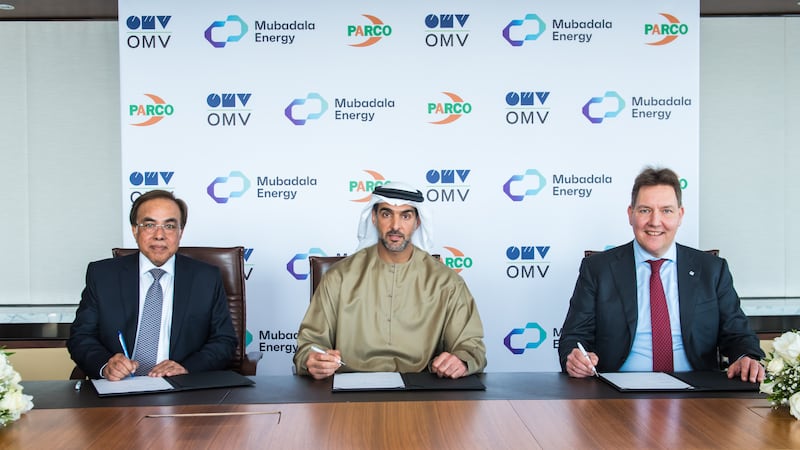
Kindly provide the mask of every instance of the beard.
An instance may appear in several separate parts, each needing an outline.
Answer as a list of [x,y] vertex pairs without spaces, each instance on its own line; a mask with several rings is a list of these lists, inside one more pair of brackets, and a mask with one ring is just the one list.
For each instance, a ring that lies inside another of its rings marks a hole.
[[399,233],[388,232],[386,236],[399,236],[404,237],[402,241],[396,244],[392,243],[385,237],[381,237],[380,241],[384,248],[391,252],[396,252],[398,253],[403,251],[409,246],[410,240],[405,238],[405,236]]

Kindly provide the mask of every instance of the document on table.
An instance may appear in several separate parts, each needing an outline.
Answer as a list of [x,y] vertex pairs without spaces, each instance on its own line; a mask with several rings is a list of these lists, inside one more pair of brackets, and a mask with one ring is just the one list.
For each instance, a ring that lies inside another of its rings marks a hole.
[[340,373],[334,374],[333,386],[333,390],[375,390],[398,389],[405,389],[405,384],[400,373],[396,372],[354,372],[352,373]]
[[91,380],[96,390],[99,395],[107,395],[166,391],[176,389],[165,378],[161,377],[139,376],[135,376],[116,381],[111,381],[104,379],[93,379]]
[[599,373],[600,378],[608,382],[621,391],[638,390],[650,391],[671,390],[691,390],[695,388],[667,373],[659,372],[615,372],[613,373]]

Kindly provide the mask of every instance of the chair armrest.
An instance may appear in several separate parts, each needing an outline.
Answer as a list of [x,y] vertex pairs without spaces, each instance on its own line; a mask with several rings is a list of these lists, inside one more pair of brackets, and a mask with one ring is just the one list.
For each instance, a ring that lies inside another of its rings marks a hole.
[[252,376],[256,375],[257,365],[260,360],[263,356],[263,352],[250,352],[245,355],[245,359],[242,361],[241,368],[241,374],[247,376]]

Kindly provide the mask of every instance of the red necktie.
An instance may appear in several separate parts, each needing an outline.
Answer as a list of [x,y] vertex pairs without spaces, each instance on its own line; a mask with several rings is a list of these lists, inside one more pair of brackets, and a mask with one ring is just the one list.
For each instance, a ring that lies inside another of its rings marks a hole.
[[673,372],[673,358],[672,339],[669,314],[666,301],[666,298],[660,276],[660,269],[665,259],[646,261],[651,265],[650,288],[651,322],[652,334],[653,372]]

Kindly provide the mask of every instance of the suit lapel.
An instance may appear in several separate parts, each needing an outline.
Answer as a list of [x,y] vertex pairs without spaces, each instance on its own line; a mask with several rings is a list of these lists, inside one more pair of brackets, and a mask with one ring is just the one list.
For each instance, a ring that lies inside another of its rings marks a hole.
[[679,244],[677,244],[676,258],[677,258],[676,264],[678,288],[681,330],[684,342],[691,342],[691,332],[693,323],[695,316],[694,311],[695,309],[697,284],[701,278],[700,268],[692,254]]
[[636,286],[636,270],[634,262],[633,249],[632,242],[622,247],[621,247],[610,264],[610,269],[614,279],[622,304],[629,333],[632,343],[632,338],[635,334],[638,317],[638,300]]
[[173,302],[172,325],[170,340],[170,355],[174,355],[176,346],[179,342],[178,338],[181,334],[181,327],[186,325],[184,320],[188,312],[190,304],[190,288],[192,281],[192,273],[187,266],[188,262],[186,257],[176,253],[173,293]]
[[122,305],[123,323],[126,324],[123,333],[127,347],[128,354],[133,356],[133,350],[135,343],[139,312],[139,255],[138,252],[131,255],[122,257],[121,285],[120,297],[122,300]]

